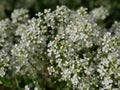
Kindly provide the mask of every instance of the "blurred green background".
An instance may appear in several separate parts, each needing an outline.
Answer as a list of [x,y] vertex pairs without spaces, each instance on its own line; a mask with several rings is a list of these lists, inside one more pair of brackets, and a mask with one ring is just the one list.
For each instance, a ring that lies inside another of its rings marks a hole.
[[6,18],[6,17],[10,17],[11,12],[15,9],[21,8],[25,8],[29,9],[30,13],[30,15],[32,18],[35,14],[36,13],[40,11],[40,12],[44,12],[42,11],[47,8],[51,8],[53,10],[55,9],[57,5],[65,5],[71,9],[75,10],[76,9],[80,7],[81,6],[86,7],[88,8],[88,12],[89,11],[95,8],[102,6],[106,7],[109,11],[110,15],[106,18],[104,22],[105,22],[105,26],[109,28],[111,25],[115,20],[120,21],[120,0],[0,0],[0,20]]

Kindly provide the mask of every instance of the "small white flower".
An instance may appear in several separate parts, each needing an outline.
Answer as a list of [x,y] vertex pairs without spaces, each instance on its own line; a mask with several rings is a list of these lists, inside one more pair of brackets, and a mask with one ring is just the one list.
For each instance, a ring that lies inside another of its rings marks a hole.
[[5,73],[4,68],[2,66],[0,69],[0,76],[3,77],[4,77]]
[[36,87],[34,87],[34,90],[38,90],[38,88]]
[[27,85],[26,84],[24,90],[30,90],[29,86]]

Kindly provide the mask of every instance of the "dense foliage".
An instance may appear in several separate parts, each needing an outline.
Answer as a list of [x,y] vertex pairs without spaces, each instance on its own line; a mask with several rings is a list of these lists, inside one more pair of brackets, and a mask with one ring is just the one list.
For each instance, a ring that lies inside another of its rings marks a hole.
[[86,8],[81,7],[76,10],[72,10],[64,6],[57,6],[56,10],[52,11],[49,9],[45,9],[43,13],[40,12],[36,14],[36,16],[30,19],[29,18],[28,10],[24,9],[15,9],[11,15],[11,20],[7,18],[7,19],[0,21],[0,84],[3,86],[12,88],[16,90],[44,90],[44,89],[48,90],[52,89],[53,90],[108,90],[119,90],[120,88],[120,29],[120,23],[116,21],[114,23],[110,29],[107,29],[100,24],[99,22],[105,19],[109,14],[107,9],[102,6],[94,9],[88,13]]

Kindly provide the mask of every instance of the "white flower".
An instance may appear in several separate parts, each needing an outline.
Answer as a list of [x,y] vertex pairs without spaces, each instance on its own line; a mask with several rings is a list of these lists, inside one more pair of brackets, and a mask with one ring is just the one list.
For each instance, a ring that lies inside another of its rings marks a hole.
[[26,9],[17,9],[15,10],[14,10],[11,16],[12,20],[12,23],[16,24],[17,23],[25,22],[28,18],[29,17],[28,12],[28,10]]
[[38,88],[36,87],[34,87],[34,90],[38,90]]
[[99,8],[94,8],[96,9],[92,10],[92,14],[95,19],[100,19],[104,20],[106,17],[107,16],[109,15],[108,10],[102,6]]
[[104,77],[104,81],[103,79],[102,84],[104,85],[104,89],[110,89],[112,86],[113,80],[110,79],[110,77]]
[[27,85],[26,84],[24,90],[30,90],[29,86]]
[[5,73],[3,66],[1,69],[0,67],[0,77],[4,77]]

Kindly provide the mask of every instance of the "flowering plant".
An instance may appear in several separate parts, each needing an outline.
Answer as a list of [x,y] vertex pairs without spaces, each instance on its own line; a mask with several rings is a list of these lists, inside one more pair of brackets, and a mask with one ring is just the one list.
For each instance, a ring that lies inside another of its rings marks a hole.
[[29,19],[28,11],[25,9],[14,10],[11,16],[11,20],[7,19],[0,21],[0,80],[1,84],[6,86],[13,87],[16,89],[21,89],[30,90],[28,89],[36,90],[40,90],[44,88],[54,88],[58,90],[70,90],[68,89],[77,90],[106,90],[104,89],[113,90],[120,90],[120,41],[119,43],[120,37],[119,33],[120,29],[120,23],[116,21],[109,30],[104,27],[102,27],[97,23],[100,19],[103,20],[108,15],[108,11],[103,7],[97,8],[87,14],[87,8],[82,7],[75,11],[69,9],[65,6],[60,6],[62,7],[57,6],[57,8],[54,12],[49,9],[45,9],[43,14],[40,12],[36,14],[36,17]]

